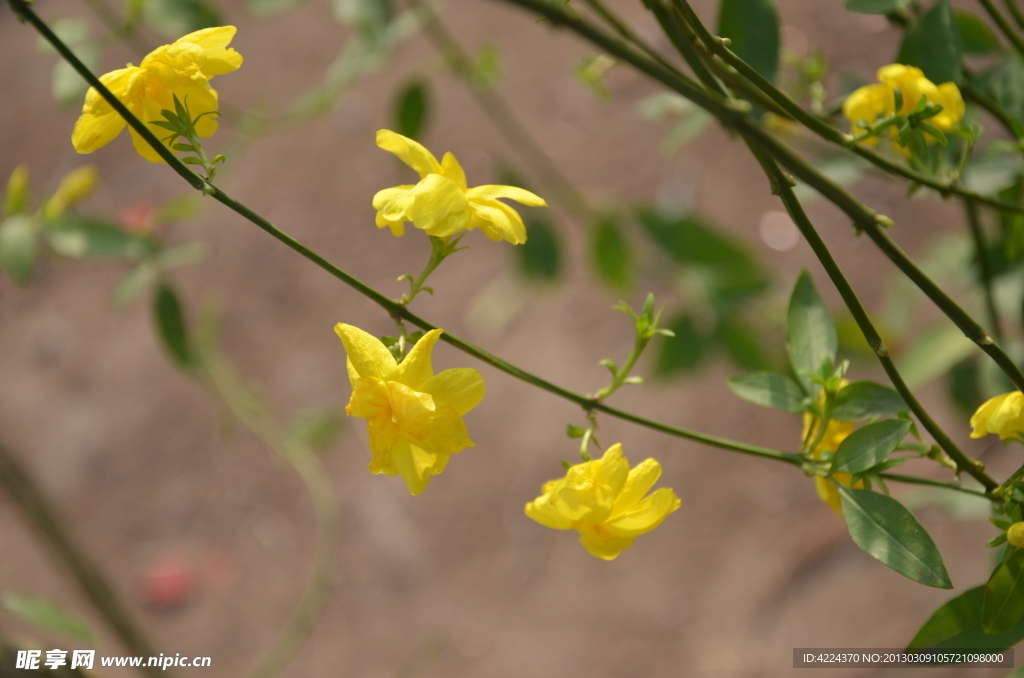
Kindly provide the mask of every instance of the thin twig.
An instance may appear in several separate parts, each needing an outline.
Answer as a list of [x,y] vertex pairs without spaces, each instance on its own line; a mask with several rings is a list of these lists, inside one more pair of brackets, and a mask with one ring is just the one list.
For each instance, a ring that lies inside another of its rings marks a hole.
[[[83,551],[35,479],[0,442],[0,485],[22,513],[28,523],[71,576],[80,591],[127,650],[134,656],[153,657],[158,655],[142,629],[132,618],[104,573]],[[154,678],[169,675],[159,667],[143,665],[138,670]]]

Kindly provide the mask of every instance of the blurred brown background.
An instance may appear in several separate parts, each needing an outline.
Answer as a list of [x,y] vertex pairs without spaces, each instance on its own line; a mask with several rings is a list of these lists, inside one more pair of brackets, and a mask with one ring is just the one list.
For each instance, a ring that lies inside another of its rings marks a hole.
[[[524,518],[522,508],[576,451],[564,424],[581,422],[580,410],[438,344],[434,365],[478,367],[489,395],[466,419],[477,447],[457,455],[421,497],[410,497],[400,479],[369,475],[365,427],[354,419],[323,458],[339,498],[343,531],[337,586],[315,631],[283,676],[536,678],[790,675],[792,647],[901,647],[938,604],[988,577],[990,530],[929,507],[917,512],[942,551],[956,588],[954,594],[917,585],[871,560],[849,542],[844,524],[816,498],[812,481],[793,468],[711,449],[601,417],[602,442],[622,442],[632,462],[656,456],[684,506],[612,564],[589,557],[572,534],[548,530]],[[118,264],[44,262],[26,289],[0,277],[0,436],[34,472],[164,653],[212,656],[212,669],[179,669],[177,674],[244,675],[277,637],[304,587],[314,552],[312,507],[298,478],[240,426],[229,426],[216,400],[169,365],[153,334],[147,302],[115,311],[110,294],[126,268]],[[439,7],[444,22],[472,51],[488,40],[501,48],[505,75],[499,90],[562,170],[595,200],[688,202],[748,243],[771,269],[775,284],[763,312],[781,325],[786,295],[800,267],[807,267],[834,309],[839,301],[804,243],[776,252],[758,234],[765,213],[781,209],[746,149],[715,127],[668,159],[656,151],[666,127],[639,119],[635,103],[658,88],[624,67],[609,72],[610,101],[600,101],[571,72],[590,47],[500,2],[451,0]],[[437,154],[454,151],[474,184],[496,182],[496,160],[519,160],[460,82],[443,73],[432,44],[419,34],[402,46],[384,72],[357,81],[339,109],[297,130],[263,136],[227,164],[224,189],[358,278],[395,297],[405,289],[395,276],[419,270],[428,250],[419,231],[399,240],[373,227],[373,192],[406,181],[410,173],[374,145],[374,130],[389,125],[393,91],[413,74],[431,75],[434,108],[424,143]],[[168,241],[209,240],[211,259],[173,275],[192,317],[208,297],[223,305],[225,352],[282,419],[312,406],[342,408],[349,396],[343,352],[331,327],[340,320],[383,335],[394,326],[378,308],[211,200],[195,220],[166,228]],[[470,250],[447,262],[432,278],[436,296],[416,299],[415,312],[525,368],[581,392],[604,385],[603,357],[624,358],[632,329],[589,270],[581,224],[559,212],[560,237],[568,250],[563,283],[543,290],[516,282],[511,246],[469,234]],[[0,8],[0,178],[28,163],[37,195],[52,191],[62,174],[89,161],[99,165],[103,182],[86,210],[112,215],[140,201],[158,203],[187,191],[168,168],[147,163],[133,152],[126,133],[88,159],[75,153],[68,139],[78,111],[58,108],[48,90],[55,57],[37,53],[34,32]],[[238,1],[221,3],[245,65],[213,82],[223,101],[242,110],[264,101],[279,109],[316,84],[347,38],[323,0],[313,0],[273,18],[252,18]],[[715,356],[693,378],[622,389],[611,404],[684,427],[789,450],[798,445],[799,420],[737,400],[724,385],[740,369]],[[840,3],[779,1],[787,48],[821,48],[834,69],[868,77],[894,54],[898,37],[881,19],[844,14]],[[104,655],[122,652],[5,499],[0,496],[0,590],[49,596],[92,623]],[[858,195],[897,222],[896,238],[913,254],[931,234],[961,228],[958,206],[904,199],[904,187],[869,178],[857,186]],[[870,308],[894,272],[866,239],[857,239],[838,211],[816,202],[810,214]],[[163,612],[144,606],[140,583],[155,566],[179,562],[194,579],[194,591],[180,607]],[[920,394],[969,453],[985,451],[936,386]],[[36,5],[42,17],[83,16],[101,28],[83,3],[43,1]],[[638,2],[612,2],[655,42],[659,33]],[[102,72],[139,58],[121,45],[105,52]],[[15,637],[40,635],[1,612],[0,631]],[[1009,448],[985,458],[999,475],[1014,465]],[[882,378],[875,364],[855,363],[853,378]],[[642,275],[628,300],[636,306],[654,283]],[[233,134],[226,126],[209,144],[218,151]],[[511,308],[487,315],[495,299],[510,299]],[[847,675],[893,675],[897,672],[848,670]],[[921,669],[913,675],[974,675]],[[697,11],[713,18],[712,2],[700,2]]]

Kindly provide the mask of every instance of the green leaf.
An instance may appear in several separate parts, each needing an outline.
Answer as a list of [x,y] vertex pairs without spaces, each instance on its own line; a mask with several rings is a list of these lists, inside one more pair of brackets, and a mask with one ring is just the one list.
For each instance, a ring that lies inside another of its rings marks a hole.
[[161,268],[167,270],[197,263],[206,259],[210,253],[210,248],[207,243],[200,241],[194,241],[160,251],[156,258]]
[[912,5],[914,0],[848,0],[844,8],[852,12],[866,14],[899,14]]
[[575,425],[571,424],[567,424],[566,433],[567,437],[571,439],[578,439],[583,437],[586,433],[584,429]]
[[751,328],[736,318],[728,315],[721,318],[715,332],[715,339],[722,343],[731,358],[741,367],[752,370],[765,370],[769,365],[769,361],[759,340],[759,335]]
[[632,279],[631,256],[628,244],[616,223],[608,218],[601,218],[592,230],[591,254],[595,269],[601,279],[616,289],[629,288]]
[[121,279],[114,291],[113,300],[116,307],[124,307],[133,301],[158,278],[159,269],[151,260],[144,260]]
[[662,341],[655,368],[657,375],[668,376],[688,372],[698,367],[707,346],[707,340],[698,330],[692,318],[688,316],[682,316],[669,323],[668,328],[674,333],[674,337],[667,337]]
[[900,395],[892,389],[872,382],[862,381],[848,384],[839,391],[833,404],[832,418],[839,421],[858,421],[877,416],[891,416],[909,409]]
[[775,80],[778,65],[780,45],[778,16],[773,0],[722,0],[720,7],[718,29],[719,35],[732,41],[730,49],[757,71],[761,75],[771,81]]
[[168,38],[177,38],[200,29],[224,25],[224,21],[217,7],[212,3],[205,0],[146,0],[142,6],[142,14],[147,25]]
[[982,628],[982,613],[985,597],[985,586],[979,586],[968,590],[939,607],[917,633],[908,646],[907,650],[930,649],[988,649],[994,651],[1001,651],[1012,647],[1024,639],[1024,621],[1018,622],[1015,626],[1004,633],[996,635],[986,635]]
[[5,593],[0,598],[0,606],[23,621],[41,630],[67,639],[85,643],[94,643],[94,637],[87,624],[66,612],[54,603],[42,597]]
[[[1004,109],[1014,118],[1018,128],[1018,134],[1024,133],[1024,129],[1019,122],[1024,119],[1024,58],[1014,50],[1003,62],[991,72],[982,84],[982,89],[989,92]],[[1000,179],[1004,187],[1008,182],[1004,179]]]
[[477,88],[485,90],[494,88],[500,80],[502,75],[502,63],[500,50],[495,44],[487,43],[480,48],[473,62],[472,82]]
[[527,227],[528,237],[527,242],[514,249],[518,256],[519,270],[528,278],[543,280],[553,280],[558,278],[561,272],[562,257],[560,244],[555,232],[546,217],[527,215],[524,220]]
[[805,270],[799,276],[790,299],[788,313],[786,346],[792,369],[807,393],[816,394],[820,387],[811,383],[810,373],[817,373],[824,363],[834,363],[837,350],[837,336],[832,316],[827,307],[819,296],[809,273]]
[[836,484],[842,501],[843,515],[852,539],[865,552],[897,572],[919,583],[939,588],[953,588],[940,554],[931,538],[910,511],[893,498],[867,490],[859,490]]
[[1024,616],[1024,549],[1016,549],[1011,556],[995,569],[986,585],[982,613],[982,630],[989,635],[1004,634],[1018,624]]
[[956,19],[950,6],[948,0],[941,0],[906,32],[896,62],[921,68],[927,78],[936,84],[940,84],[951,81],[959,85],[962,79],[962,62],[964,47]]
[[180,303],[176,294],[170,286],[165,283],[159,286],[153,301],[154,321],[163,345],[172,359],[180,366],[187,369],[193,366],[195,362],[195,357],[192,351],[183,314]]
[[37,257],[37,247],[34,222],[31,216],[23,214],[16,214],[9,217],[0,224],[0,265],[14,282],[20,285],[25,285],[30,277]]
[[806,397],[800,386],[787,376],[770,372],[761,372],[730,378],[727,383],[729,388],[737,396],[749,402],[759,405],[797,414],[804,412],[804,401]]
[[87,258],[107,258],[134,261],[156,250],[158,245],[155,239],[148,235],[130,233],[111,223],[95,219],[78,217],[73,215],[66,215],[57,221],[47,224],[43,231],[51,248],[56,252],[64,256],[77,259]]
[[832,462],[830,475],[837,473],[861,473],[884,461],[887,456],[893,452],[910,430],[911,422],[900,419],[889,419],[867,425],[854,431],[840,443]]
[[1001,49],[1000,45],[994,33],[985,21],[972,12],[961,9],[953,10],[956,23],[962,39],[964,54],[981,54]]
[[253,15],[259,17],[264,17],[280,13],[299,5],[306,1],[304,0],[246,0],[246,9]]
[[727,304],[742,300],[767,288],[768,280],[761,267],[743,246],[702,219],[694,215],[680,218],[666,215],[650,210],[640,210],[637,216],[645,230],[667,255],[679,262],[694,266],[702,275],[703,281],[712,300],[720,304]]
[[422,81],[416,80],[407,84],[397,95],[393,109],[393,117],[396,130],[402,135],[414,139],[419,139],[429,116],[429,100],[427,90],[427,84]]
[[342,24],[351,28],[359,33],[372,44],[378,44],[384,36],[387,28],[393,17],[393,13],[390,0],[330,0],[335,18]]
[[336,412],[332,410],[322,410],[303,413],[291,422],[286,438],[287,444],[298,444],[314,451],[325,449],[333,443],[337,438],[344,426],[344,419]]

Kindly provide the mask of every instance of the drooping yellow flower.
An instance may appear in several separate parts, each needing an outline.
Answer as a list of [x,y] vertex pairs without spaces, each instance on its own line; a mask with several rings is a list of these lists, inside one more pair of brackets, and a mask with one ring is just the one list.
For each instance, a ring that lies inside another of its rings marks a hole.
[[563,530],[575,529],[579,532],[581,543],[592,556],[610,561],[633,544],[637,536],[650,532],[682,504],[671,488],[662,488],[644,497],[661,475],[661,465],[654,459],[646,459],[631,470],[619,444],[615,444],[606,451],[601,459],[570,466],[564,478],[547,482],[542,489],[543,494],[525,507],[526,516],[547,527]]
[[988,434],[997,434],[1002,440],[1013,439],[1019,439],[1024,436],[1024,394],[1019,391],[1015,391],[992,398],[987,401],[975,412],[970,421],[973,430],[971,434],[971,438],[980,438]]
[[[821,476],[815,476],[815,487],[819,498],[831,508],[837,515],[842,516],[842,504],[835,481],[848,487],[863,488],[863,480],[851,486],[853,476],[848,473],[836,473],[828,478]],[[846,422],[831,418],[820,441],[811,452],[813,459],[821,459],[824,453],[834,454],[838,449],[839,445],[852,433],[855,427],[855,422]],[[814,423],[813,416],[805,412],[802,439],[806,439],[811,427]],[[823,391],[819,400],[819,405],[823,407],[825,395]],[[840,387],[844,386],[848,383],[844,380]],[[818,433],[814,430],[812,437]]]
[[377,131],[376,142],[379,147],[393,154],[419,174],[421,180],[415,185],[403,185],[379,191],[373,198],[373,207],[377,210],[376,225],[380,228],[387,226],[395,236],[404,235],[405,222],[412,222],[414,226],[433,236],[445,238],[461,231],[478,228],[494,241],[505,240],[514,244],[526,243],[526,228],[519,213],[498,199],[506,198],[531,206],[547,206],[543,199],[521,188],[501,185],[483,185],[468,189],[465,173],[453,154],[447,152],[440,163],[424,146],[413,140],[386,129]]
[[[137,67],[129,63],[126,68],[113,71],[100,77],[100,81],[137,117],[148,126],[155,121],[164,121],[161,110],[174,111],[173,95],[186,104],[192,117],[203,116],[196,124],[196,132],[203,137],[210,137],[217,129],[216,115],[201,115],[218,111],[218,94],[208,85],[211,78],[237,69],[243,62],[242,56],[227,46],[235,36],[236,27],[226,26],[203,29],[189,34],[168,45],[161,46],[147,55]],[[72,136],[73,145],[78,153],[90,153],[107,144],[117,136],[127,123],[93,87],[87,92],[81,116],[75,126]],[[140,155],[151,162],[160,162],[161,158],[134,129],[130,129],[135,148]],[[151,127],[158,137],[164,136],[160,127]]]
[[480,372],[470,368],[452,368],[433,375],[431,350],[443,330],[437,329],[426,333],[413,347],[400,364],[379,339],[353,326],[340,323],[335,327],[347,353],[347,368],[353,392],[345,411],[351,416],[366,419],[372,458],[368,468],[373,474],[401,475],[411,494],[418,495],[424,490],[432,476],[443,472],[450,455],[474,445],[468,435],[462,417],[480,402],[486,392]]
[[[859,131],[855,125],[862,119],[873,125],[879,118],[897,113],[907,113],[912,112],[923,96],[929,103],[943,105],[943,110],[925,121],[943,132],[950,132],[957,127],[965,114],[965,105],[957,85],[951,82],[936,85],[926,78],[919,68],[897,64],[891,64],[878,69],[877,76],[880,83],[867,85],[856,90],[848,96],[843,106],[843,113],[850,121],[856,135]],[[896,112],[894,91],[898,87],[902,96],[902,108]],[[889,132],[894,141],[898,131],[894,126]]]

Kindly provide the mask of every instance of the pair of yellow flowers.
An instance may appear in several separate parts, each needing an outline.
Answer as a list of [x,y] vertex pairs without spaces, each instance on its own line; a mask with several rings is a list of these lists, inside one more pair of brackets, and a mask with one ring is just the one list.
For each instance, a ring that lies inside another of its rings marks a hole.
[[[443,472],[451,455],[473,445],[462,418],[486,395],[481,373],[468,367],[433,373],[431,351],[442,332],[439,328],[426,333],[399,362],[379,339],[353,326],[340,323],[335,327],[347,354],[347,369],[353,391],[345,412],[366,420],[372,457],[369,467],[374,474],[401,475],[412,495],[422,493],[433,476]],[[646,495],[661,474],[661,465],[651,458],[631,469],[618,443],[609,448],[602,458],[571,467],[564,478],[545,483],[542,496],[526,505],[526,514],[542,525],[562,530],[577,529],[584,547],[597,558],[612,560],[639,536],[656,528],[681,502],[668,487]],[[491,239],[523,244],[528,237],[520,214],[498,199],[511,199],[530,206],[546,206],[545,201],[527,190],[509,186],[487,185],[469,188],[464,171],[452,153],[446,153],[440,162],[423,145],[388,130],[377,132],[377,146],[392,153],[418,173],[420,182],[382,190],[373,197],[377,225],[401,237],[407,221],[432,236],[446,239],[462,231],[478,228]],[[208,84],[212,77],[238,69],[243,57],[228,46],[237,30],[232,26],[196,31],[147,55],[140,64],[104,74],[99,80],[145,125],[163,120],[162,110],[174,110],[174,95],[188,107],[200,136],[208,137],[216,131],[217,92]],[[87,154],[111,142],[127,123],[95,89],[90,89],[71,139],[77,151]],[[157,163],[162,159],[134,129],[130,129],[136,150],[146,159]]]

